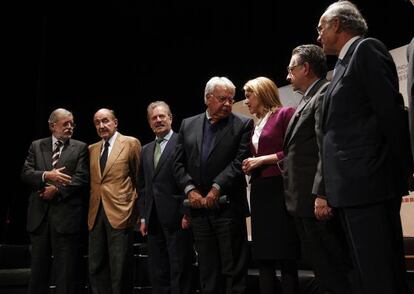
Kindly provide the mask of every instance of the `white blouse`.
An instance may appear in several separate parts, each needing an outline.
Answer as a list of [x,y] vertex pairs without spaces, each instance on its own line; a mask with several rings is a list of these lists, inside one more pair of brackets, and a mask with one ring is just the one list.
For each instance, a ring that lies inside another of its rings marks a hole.
[[259,120],[255,127],[254,132],[252,138],[252,143],[257,154],[258,150],[259,139],[263,129],[267,122],[271,114],[270,110],[263,118]]

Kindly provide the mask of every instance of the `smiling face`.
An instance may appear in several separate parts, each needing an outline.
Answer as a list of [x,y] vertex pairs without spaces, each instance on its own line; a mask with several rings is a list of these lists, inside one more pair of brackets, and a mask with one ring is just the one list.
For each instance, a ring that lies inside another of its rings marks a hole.
[[112,137],[115,132],[116,132],[118,123],[116,119],[111,111],[107,109],[102,109],[98,111],[97,111],[94,116],[94,124],[96,128],[97,132],[100,137],[106,141]]
[[149,112],[148,118],[149,124],[151,128],[155,134],[158,138],[161,138],[168,134],[171,129],[172,121],[172,117],[166,107],[162,105],[158,105]]

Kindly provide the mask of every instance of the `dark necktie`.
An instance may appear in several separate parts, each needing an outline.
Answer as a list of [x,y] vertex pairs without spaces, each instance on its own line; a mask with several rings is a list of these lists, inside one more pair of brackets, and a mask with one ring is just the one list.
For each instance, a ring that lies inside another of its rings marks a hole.
[[53,150],[52,157],[52,167],[55,168],[57,164],[61,151],[60,153],[61,146],[64,144],[60,141],[56,141],[54,145],[55,145]]
[[160,145],[164,138],[157,138],[154,152],[154,168],[156,168],[158,163],[161,156],[161,147]]
[[342,61],[343,60],[338,58],[335,65],[333,72],[332,77],[333,78],[338,69],[338,68],[340,65]]
[[107,161],[109,148],[110,145],[108,141],[106,141],[104,145],[104,150],[100,158],[100,165],[101,175],[102,175],[105,168],[105,166]]

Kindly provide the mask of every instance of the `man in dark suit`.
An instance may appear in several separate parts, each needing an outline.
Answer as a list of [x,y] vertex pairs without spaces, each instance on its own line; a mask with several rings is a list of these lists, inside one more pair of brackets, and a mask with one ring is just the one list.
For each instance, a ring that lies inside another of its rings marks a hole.
[[156,140],[144,146],[142,150],[141,169],[139,175],[139,197],[141,222],[140,229],[143,236],[148,235],[149,270],[153,294],[191,294],[191,277],[192,247],[188,217],[183,214],[182,208],[183,194],[177,186],[173,173],[174,153],[178,136],[171,128],[172,120],[172,114],[168,105],[162,101],[157,101],[150,104],[147,109],[148,123],[156,136]]
[[60,107],[52,112],[48,121],[52,136],[32,142],[22,170],[22,181],[29,186],[32,191],[29,200],[27,223],[27,229],[30,234],[32,247],[31,254],[31,273],[28,293],[38,294],[43,293],[49,293],[50,265],[51,255],[53,259],[55,275],[56,293],[80,293],[79,277],[80,239],[86,208],[86,199],[89,180],[88,163],[88,149],[85,143],[72,139],[74,124],[72,113]]
[[[245,293],[247,270],[246,266],[247,236],[245,218],[247,210],[246,183],[241,167],[242,161],[250,155],[248,146],[253,124],[251,119],[231,112],[235,91],[235,86],[230,80],[224,77],[213,77],[206,84],[204,95],[204,100],[207,107],[206,112],[183,120],[180,130],[176,151],[174,169],[175,175],[180,187],[185,193],[191,205],[191,220],[199,263],[201,286],[201,293]],[[227,195],[230,202],[226,204],[220,205],[219,200],[220,195]]]
[[318,282],[321,293],[351,293],[350,283],[347,278],[350,262],[347,257],[347,249],[344,244],[343,235],[337,216],[332,216],[328,221],[320,221],[315,218],[314,211],[314,203],[317,202],[320,208],[331,210],[327,203],[326,199],[312,194],[314,184],[318,190],[323,189],[323,180],[316,172],[320,153],[317,138],[320,132],[320,111],[324,94],[329,82],[325,78],[327,70],[326,58],[322,49],[316,45],[300,45],[293,50],[288,70],[287,80],[291,83],[293,90],[300,92],[303,96],[287,128],[283,146],[285,157],[283,161],[283,171],[286,207],[290,214],[294,216],[296,227],[301,243],[303,257],[312,267]]
[[[348,1],[339,1],[330,5],[320,18],[318,26],[318,41],[322,44],[325,54],[338,56],[339,61],[336,66],[332,80],[325,93],[322,111],[323,150],[322,165],[326,194],[329,205],[338,213],[347,238],[356,274],[355,285],[360,293],[407,293],[401,221],[399,213],[402,195],[407,195],[408,171],[410,162],[405,120],[402,97],[399,92],[398,77],[394,62],[386,47],[379,40],[363,37],[367,30],[366,22],[356,7]],[[328,211],[316,209],[317,217],[324,218],[328,216]]]
[[[408,62],[407,73],[407,91],[409,110],[409,123],[411,143],[411,148],[413,159],[414,161],[414,39],[413,37],[410,43],[407,48],[407,58]],[[411,183],[411,190],[414,191],[414,174]]]

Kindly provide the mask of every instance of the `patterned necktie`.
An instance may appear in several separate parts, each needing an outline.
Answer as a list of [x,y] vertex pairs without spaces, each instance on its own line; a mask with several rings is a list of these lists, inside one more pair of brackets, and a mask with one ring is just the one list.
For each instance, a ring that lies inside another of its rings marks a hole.
[[161,154],[161,142],[165,139],[161,138],[157,138],[154,152],[154,168],[156,168],[160,158]]
[[100,158],[100,165],[101,175],[102,175],[105,168],[108,156],[109,147],[110,145],[108,141],[106,141],[104,145],[104,149],[102,154]]
[[55,168],[57,164],[61,151],[60,153],[61,146],[64,144],[59,140],[55,142],[55,146],[53,150],[52,157],[52,167]]

